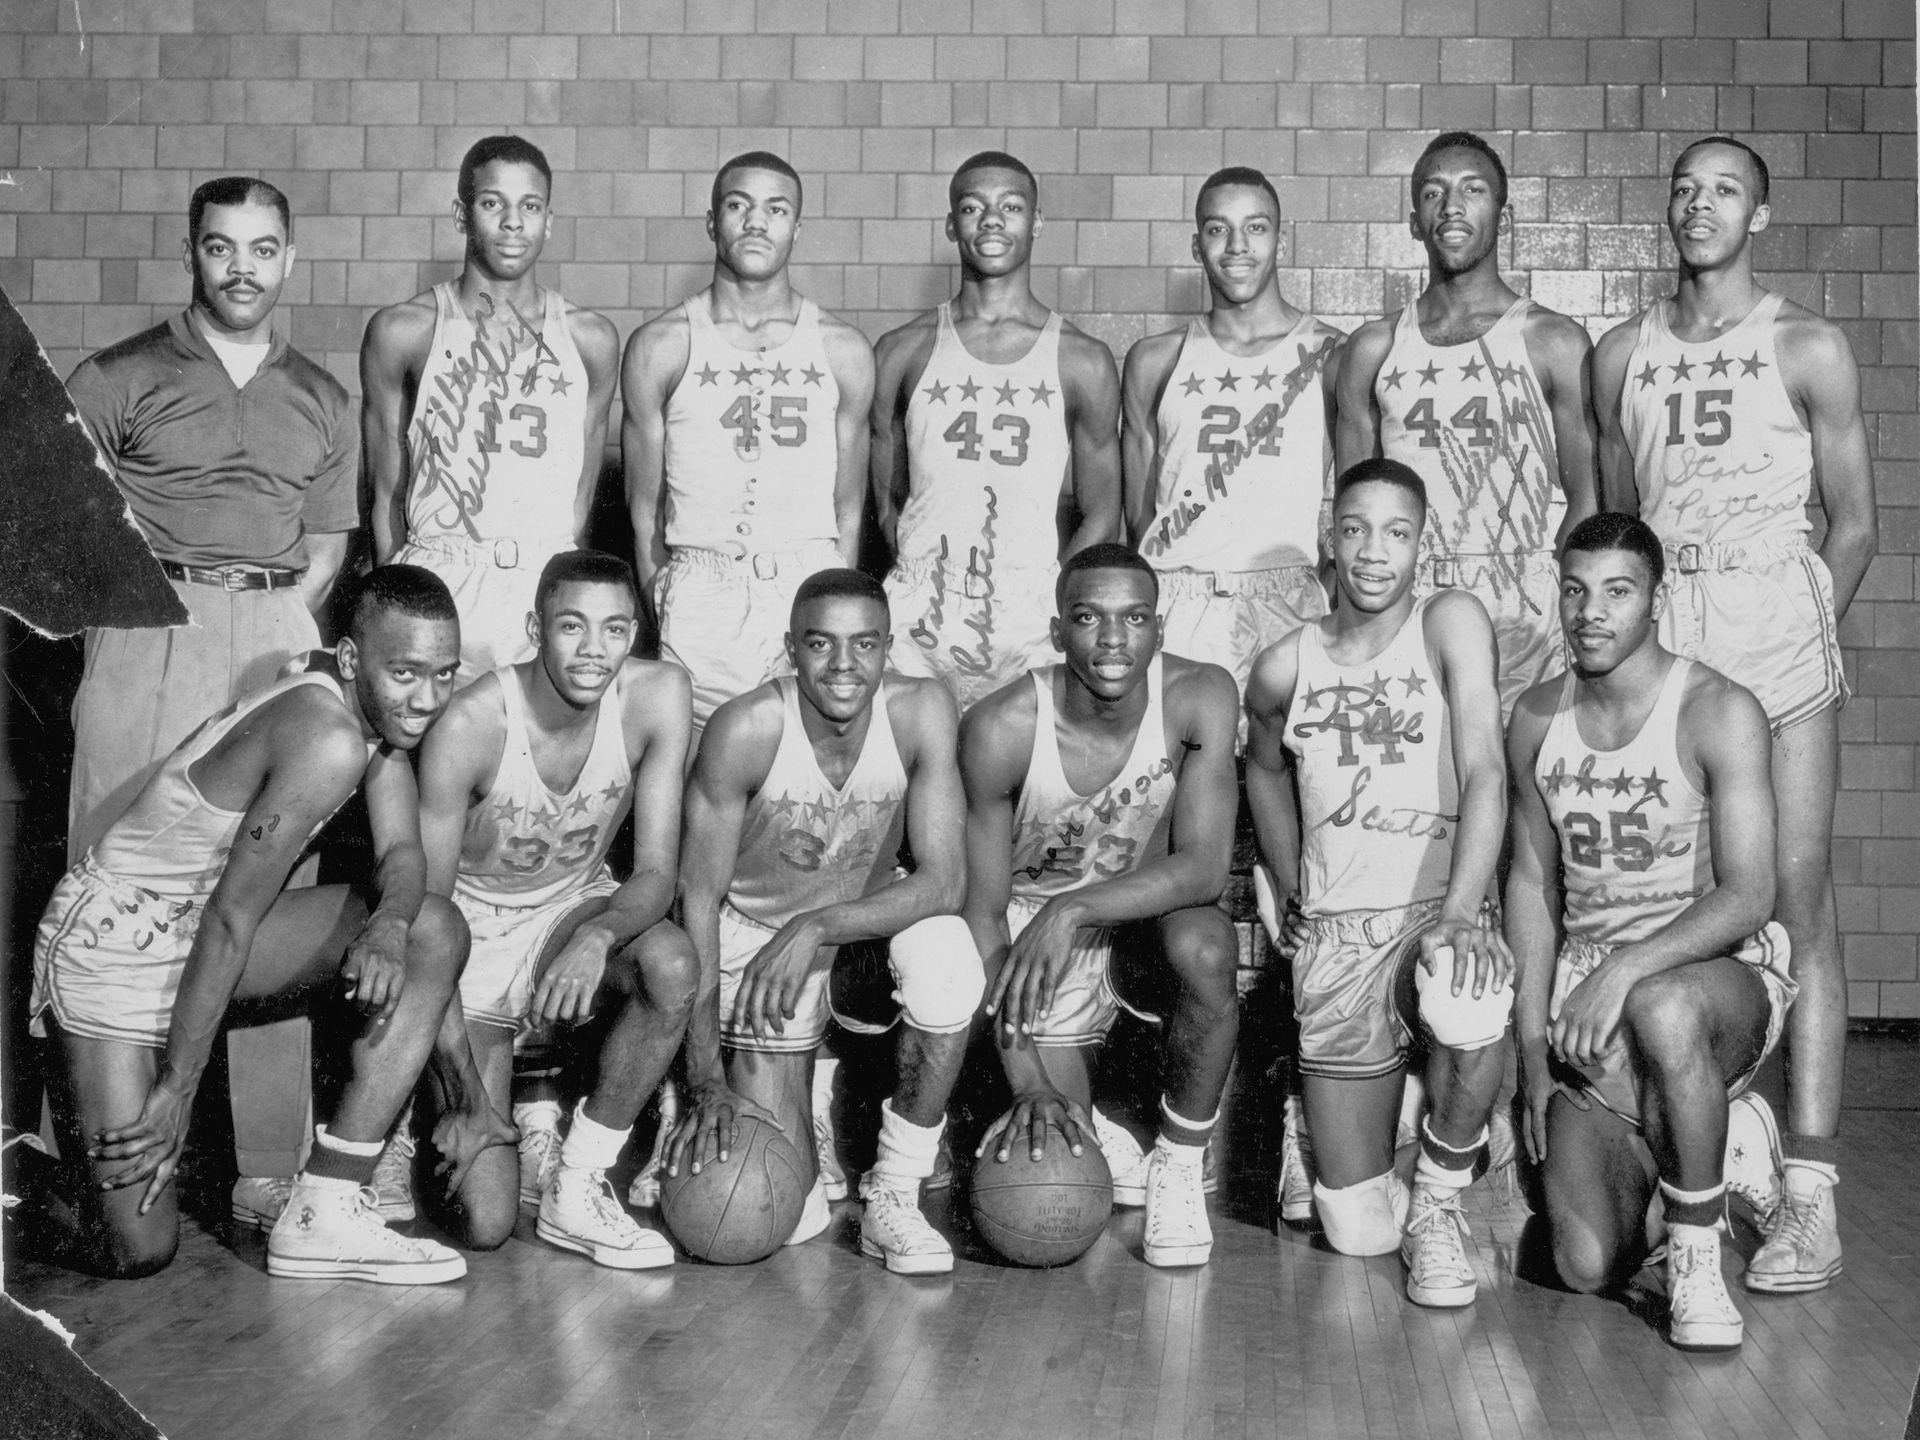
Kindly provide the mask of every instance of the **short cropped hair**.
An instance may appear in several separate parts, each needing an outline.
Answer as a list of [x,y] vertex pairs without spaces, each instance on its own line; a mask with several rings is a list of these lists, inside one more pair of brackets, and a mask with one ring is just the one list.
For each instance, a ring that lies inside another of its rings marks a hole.
[[1064,611],[1068,583],[1073,575],[1094,570],[1126,570],[1145,574],[1152,583],[1154,603],[1157,607],[1160,588],[1158,574],[1149,562],[1131,547],[1115,542],[1101,542],[1086,547],[1076,552],[1061,565],[1055,588],[1056,611]]
[[890,616],[890,606],[887,594],[881,583],[865,573],[856,569],[835,567],[820,570],[807,577],[797,589],[790,610],[790,628],[798,628],[793,619],[804,605],[816,600],[835,598],[849,598],[873,602]]
[[422,567],[401,563],[392,563],[375,567],[360,579],[353,592],[346,631],[357,643],[380,615],[394,611],[417,619],[458,623],[458,613],[446,584],[434,573]]
[[1570,534],[1564,546],[1564,553],[1582,552],[1587,553],[1615,550],[1627,552],[1639,557],[1647,568],[1650,586],[1657,586],[1663,582],[1665,568],[1663,547],[1656,532],[1639,517],[1621,512],[1600,512],[1581,521]]
[[1504,161],[1490,143],[1476,133],[1463,130],[1454,130],[1439,134],[1426,146],[1411,169],[1411,185],[1416,203],[1420,178],[1425,167],[1438,153],[1456,148],[1474,151],[1489,160],[1496,175],[1496,204],[1503,207],[1507,204],[1509,191],[1508,176]]
[[289,200],[279,188],[262,179],[246,176],[226,176],[204,182],[192,192],[189,204],[189,236],[197,242],[205,210],[211,206],[233,206],[253,204],[271,207],[276,211],[288,240],[293,236]]
[[956,209],[963,190],[962,183],[966,176],[975,171],[990,168],[1007,169],[1023,177],[1029,189],[1033,203],[1037,206],[1039,202],[1038,184],[1033,172],[1024,162],[1004,151],[989,150],[978,152],[964,160],[953,173],[949,186],[949,199],[950,211]]
[[718,211],[724,190],[724,181],[729,174],[742,169],[759,169],[773,172],[789,178],[794,183],[796,218],[803,206],[803,184],[797,171],[788,161],[771,151],[757,150],[738,155],[727,161],[716,171],[710,194],[710,209]]
[[530,166],[540,173],[547,186],[549,197],[552,191],[552,170],[546,157],[540,148],[522,137],[511,135],[491,135],[477,141],[466,153],[461,163],[457,184],[457,196],[461,204],[470,206],[474,200],[477,172],[486,165],[497,162],[517,163]]
[[1723,145],[1743,152],[1748,158],[1756,178],[1757,204],[1768,203],[1770,188],[1770,171],[1766,161],[1753,147],[1729,135],[1713,134],[1692,142],[1679,153],[1670,172],[1670,182],[1680,174],[1684,160],[1693,150],[1709,145]]
[[1248,166],[1229,166],[1213,172],[1201,184],[1195,203],[1195,217],[1196,229],[1202,225],[1206,198],[1213,190],[1233,186],[1256,188],[1264,192],[1273,203],[1276,219],[1280,217],[1280,201],[1275,188],[1262,171]]
[[544,614],[547,602],[561,585],[571,583],[598,583],[625,587],[637,608],[639,604],[639,588],[631,564],[618,556],[590,549],[560,551],[546,562],[537,581],[534,602],[535,613]]
[[1423,521],[1429,504],[1426,486],[1418,473],[1402,462],[1384,457],[1375,457],[1360,461],[1341,474],[1335,482],[1333,504],[1335,511],[1348,493],[1360,484],[1379,483],[1394,486],[1413,496],[1419,503]]

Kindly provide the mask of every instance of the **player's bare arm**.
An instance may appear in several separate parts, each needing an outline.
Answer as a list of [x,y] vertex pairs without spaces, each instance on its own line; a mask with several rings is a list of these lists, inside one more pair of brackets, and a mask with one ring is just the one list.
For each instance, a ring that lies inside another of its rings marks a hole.
[[691,346],[689,327],[683,311],[677,307],[637,328],[627,343],[622,369],[621,390],[624,405],[621,438],[622,464],[629,516],[635,539],[635,564],[644,602],[651,604],[654,583],[667,558],[664,536],[664,510],[666,406],[687,365]]
[[882,337],[874,348],[875,378],[869,421],[869,476],[877,523],[890,551],[897,549],[898,518],[910,490],[909,458],[905,432],[906,416],[912,392],[931,357],[937,338],[937,318],[929,311]]
[[1782,308],[1776,350],[1787,387],[1813,438],[1814,481],[1828,524],[1818,552],[1831,573],[1836,621],[1844,617],[1878,548],[1878,515],[1869,444],[1862,413],[1858,367],[1844,332],[1835,324],[1789,301]]
[[1277,945],[1283,959],[1289,960],[1303,938],[1296,901],[1303,839],[1293,756],[1284,743],[1285,725],[1298,679],[1300,630],[1295,630],[1261,654],[1249,676],[1245,706],[1249,721],[1245,779],[1248,805],[1260,852],[1272,882],[1281,932]]
[[1137,547],[1153,517],[1158,486],[1158,410],[1166,385],[1180,354],[1184,330],[1174,330],[1141,339],[1127,353],[1122,380],[1122,443],[1121,448],[1126,542]]
[[1504,987],[1511,975],[1511,960],[1498,936],[1478,922],[1482,902],[1490,895],[1506,829],[1506,782],[1497,676],[1497,651],[1491,622],[1479,600],[1466,591],[1452,590],[1436,595],[1424,612],[1424,638],[1435,663],[1447,707],[1461,808],[1448,887],[1439,922],[1422,935],[1423,959],[1431,971],[1441,947],[1452,948],[1454,993],[1470,983],[1475,996]]
[[1529,314],[1524,337],[1528,355],[1540,380],[1553,428],[1559,485],[1568,505],[1555,546],[1582,520],[1600,508],[1596,466],[1597,429],[1592,403],[1589,359],[1593,346],[1586,329],[1570,318],[1536,305]]
[[611,405],[620,368],[619,334],[613,323],[595,312],[569,305],[566,316],[569,330],[588,377],[588,395],[585,409],[582,471],[574,499],[573,532],[576,544],[584,544],[594,498],[604,461]]
[[430,347],[435,324],[435,309],[430,293],[378,311],[369,323],[360,350],[360,376],[363,399],[361,424],[364,461],[372,492],[371,520],[374,563],[389,563],[406,540],[405,506],[408,475],[407,432],[417,384]]
[[1715,884],[1654,937],[1618,948],[1569,995],[1552,1030],[1552,1047],[1573,1065],[1596,1064],[1614,1040],[1628,991],[1645,977],[1726,953],[1763,926],[1773,913],[1775,884],[1775,809],[1770,767],[1771,739],[1764,711],[1751,693],[1703,665],[1690,674],[1678,721],[1681,760],[1689,776],[1711,800],[1709,820]]
[[1593,350],[1589,365],[1591,374],[1590,387],[1597,434],[1597,472],[1599,503],[1602,510],[1638,515],[1640,505],[1632,452],[1624,432],[1621,403],[1638,324],[1637,317],[1611,329]]
[[351,532],[308,532],[304,535],[308,556],[308,565],[299,582],[300,597],[310,612],[319,618],[327,607],[349,547]]
[[1071,456],[1071,482],[1077,522],[1062,551],[1062,559],[1098,542],[1120,539],[1123,533],[1120,437],[1120,379],[1107,346],[1064,320],[1060,330],[1059,367],[1066,407]]
[[1363,324],[1348,339],[1341,353],[1336,383],[1336,422],[1333,429],[1335,449],[1335,474],[1341,473],[1362,460],[1381,455],[1381,420],[1375,390],[1377,375],[1391,349],[1395,315]]
[[857,567],[869,481],[869,427],[875,391],[875,364],[873,351],[862,332],[845,322],[821,312],[822,339],[839,394],[834,420],[837,444],[834,501],[839,554],[848,567]]

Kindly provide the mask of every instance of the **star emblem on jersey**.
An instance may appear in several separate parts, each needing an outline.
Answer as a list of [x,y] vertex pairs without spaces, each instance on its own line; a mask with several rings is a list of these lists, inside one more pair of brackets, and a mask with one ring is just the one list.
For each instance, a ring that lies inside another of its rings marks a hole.
[[1388,389],[1399,389],[1407,373],[1397,368],[1383,376]]
[[604,802],[611,804],[617,804],[625,793],[625,786],[618,781],[609,783],[605,790],[598,792]]
[[757,371],[757,367],[743,364],[730,372],[738,385],[751,384],[754,375]]
[[1629,794],[1634,780],[1622,769],[1613,779],[1610,783],[1613,794],[1620,795]]
[[1390,682],[1377,670],[1368,685],[1370,703],[1380,704],[1385,702],[1387,687]]
[[770,808],[779,811],[783,819],[789,822],[794,820],[801,804],[791,796],[784,794],[779,798],[770,802]]
[[596,808],[595,796],[591,794],[580,794],[573,797],[567,804],[566,813],[569,817],[587,812],[588,810]]
[[923,392],[930,403],[942,403],[946,401],[949,387],[945,384],[937,381],[925,387]]
[[1673,374],[1673,378],[1677,381],[1690,379],[1694,366],[1682,356],[1682,360],[1669,366]]
[[1721,352],[1717,352],[1712,361],[1708,362],[1709,376],[1724,376],[1728,374],[1730,365],[1734,362],[1732,358],[1726,356]]
[[1424,695],[1427,682],[1416,671],[1410,670],[1407,676],[1402,679],[1405,690],[1406,696],[1410,698],[1415,695]]
[[1593,795],[1603,782],[1592,775],[1590,761],[1583,764],[1580,771],[1574,778],[1574,783],[1582,795]]
[[516,823],[521,813],[521,807],[504,797],[491,807],[492,813],[501,824],[510,826]]
[[1551,769],[1539,778],[1547,794],[1556,794],[1567,788],[1576,789],[1582,796],[1590,796],[1604,790],[1614,795],[1626,796],[1637,786],[1645,797],[1650,797],[1662,806],[1666,804],[1664,789],[1668,781],[1653,768],[1644,776],[1632,776],[1622,769],[1611,779],[1594,773],[1596,757],[1590,754],[1583,757],[1576,771],[1568,771],[1564,758],[1556,758]]
[[982,387],[971,379],[971,375],[959,386],[960,394],[964,400],[972,401],[976,399]]
[[1262,372],[1252,377],[1257,389],[1270,389],[1273,380],[1277,378],[1271,370],[1263,367]]
[[704,386],[715,384],[720,372],[714,369],[711,364],[707,364],[697,373],[700,383]]
[[1043,382],[1041,384],[1030,388],[1034,400],[1044,406],[1050,406],[1050,399],[1054,391]]
[[784,385],[788,383],[791,373],[789,367],[777,364],[771,368],[771,383],[775,385]]
[[824,377],[824,372],[809,364],[801,373],[805,383],[811,385],[820,385]]
[[1236,391],[1239,377],[1229,370],[1217,377],[1217,382],[1220,392]]
[[995,388],[996,399],[1002,404],[1013,405],[1016,399],[1016,387],[1009,381]]
[[1650,388],[1657,382],[1657,367],[1650,363],[1636,377],[1643,388]]
[[1659,777],[1656,769],[1651,769],[1648,775],[1641,781],[1643,793],[1654,796],[1661,804],[1665,805],[1664,786],[1667,782]]
[[550,392],[560,396],[566,394],[570,391],[570,383],[563,375],[557,374],[549,378]]
[[1462,377],[1469,380],[1477,380],[1485,368],[1477,355],[1461,367]]
[[1188,396],[1203,392],[1204,382],[1199,376],[1191,375],[1182,383],[1182,388]]
[[1497,382],[1501,385],[1516,383],[1522,374],[1517,364],[1512,366],[1496,366],[1494,372]]
[[1739,361],[1742,367],[1744,375],[1757,378],[1761,370],[1767,367],[1767,362],[1760,359],[1756,350],[1753,354]]
[[1422,368],[1416,373],[1420,374],[1422,385],[1429,385],[1436,384],[1439,372],[1438,364],[1430,362],[1428,366]]
[[531,394],[535,385],[539,366],[539,362],[537,358],[521,373],[520,384],[522,394]]

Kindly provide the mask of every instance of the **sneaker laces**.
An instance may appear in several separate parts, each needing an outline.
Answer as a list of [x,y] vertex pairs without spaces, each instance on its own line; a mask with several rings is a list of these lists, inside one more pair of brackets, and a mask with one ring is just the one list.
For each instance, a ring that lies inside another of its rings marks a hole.
[[595,1218],[613,1230],[623,1232],[636,1224],[619,1203],[612,1185],[603,1170],[592,1170],[587,1172],[589,1179],[586,1186],[586,1198]]
[[1181,1164],[1160,1158],[1158,1164],[1150,1164],[1148,1179],[1148,1210],[1150,1226],[1157,1230],[1171,1225],[1179,1229],[1199,1229],[1204,1219],[1204,1196],[1202,1190],[1202,1166],[1198,1163]]
[[1425,1258],[1449,1268],[1467,1268],[1463,1239],[1467,1225],[1461,1201],[1457,1192],[1442,1198],[1432,1198],[1415,1204],[1406,1226],[1409,1239],[1419,1238],[1425,1242],[1418,1252]]
[[1769,1245],[1784,1241],[1798,1251],[1814,1249],[1821,1217],[1818,1193],[1802,1199],[1783,1187],[1783,1192],[1764,1241]]

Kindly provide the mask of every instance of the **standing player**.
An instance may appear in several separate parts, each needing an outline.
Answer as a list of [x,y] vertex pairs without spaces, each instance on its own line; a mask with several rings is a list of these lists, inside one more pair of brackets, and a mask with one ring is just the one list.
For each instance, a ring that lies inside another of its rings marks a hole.
[[[467,951],[466,929],[449,904],[426,894],[409,757],[451,695],[458,653],[457,617],[443,584],[417,567],[378,568],[362,583],[334,663],[281,680],[208,720],[169,755],[134,801],[60,883],[40,925],[30,1009],[35,1033],[55,1039],[60,1061],[54,1103],[84,1262],[113,1276],[150,1275],[170,1262],[178,1242],[177,1192],[172,1188],[198,1085],[229,1007],[341,986],[366,1019],[352,1052],[352,1073],[331,1126],[316,1126],[313,1152],[267,1242],[270,1274],[416,1285],[460,1277],[465,1262],[443,1246],[390,1233],[374,1209],[369,1186],[383,1138],[419,1074]],[[282,890],[302,850],[364,779],[378,865],[371,892],[345,886]]]
[[1023,1137],[1040,1159],[1049,1123],[1062,1129],[1075,1154],[1098,1136],[1091,1115],[1090,1058],[1124,1007],[1137,1014],[1169,1001],[1158,1139],[1135,1184],[1145,1194],[1145,1260],[1156,1267],[1205,1264],[1213,1244],[1203,1196],[1203,1162],[1237,1039],[1236,942],[1228,917],[1216,904],[1228,875],[1236,799],[1232,758],[1236,691],[1222,668],[1160,653],[1156,575],[1141,555],[1114,542],[1078,551],[1061,566],[1050,636],[1064,663],[1037,669],[975,706],[963,727],[961,766],[967,794],[967,920],[993,979],[987,1007],[1014,1103],[990,1128],[976,1153],[1003,1162]]
[[[964,709],[1045,659],[1051,586],[1059,559],[1122,534],[1118,379],[1109,350],[1039,302],[1031,291],[1030,258],[1042,225],[1035,176],[1014,156],[990,151],[966,159],[951,178],[945,234],[957,247],[962,279],[958,296],[883,337],[876,348],[877,381],[872,414],[872,480],[880,526],[896,556],[888,588],[905,635],[892,660],[903,673],[940,678]],[[1060,545],[1062,511],[1073,516]]]
[[[188,311],[85,360],[67,382],[74,404],[194,623],[157,636],[150,630],[93,629],[87,634],[85,674],[74,703],[75,750],[70,795],[68,857],[77,863],[132,801],[172,749],[211,714],[272,681],[283,663],[321,643],[314,617],[325,607],[358,517],[357,456],[347,393],[328,373],[273,333],[270,320],[296,255],[285,194],[263,180],[232,176],[206,182],[192,193],[183,259],[194,285]],[[231,1199],[236,1218],[270,1225],[284,1202],[308,1126],[308,1022],[296,1021],[236,1028],[228,1036],[238,1179]]]
[[1479,597],[1492,619],[1499,648],[1499,683],[1503,715],[1526,688],[1565,666],[1555,616],[1554,548],[1568,527],[1594,510],[1593,435],[1585,382],[1590,342],[1581,325],[1517,295],[1500,275],[1498,246],[1512,225],[1505,165],[1482,137],[1459,131],[1441,134],[1427,146],[1413,168],[1410,231],[1428,252],[1428,287],[1399,313],[1360,327],[1347,345],[1339,379],[1338,469],[1342,470],[1381,454],[1412,467],[1424,480],[1429,498],[1428,553],[1420,563],[1420,589],[1463,587]]
[[[687,1038],[692,1105],[669,1151],[669,1167],[699,1166],[731,1149],[734,1119],[750,1110],[768,1113],[792,1136],[810,1136],[813,1054],[833,1018],[858,1033],[880,1033],[898,1022],[896,1092],[882,1103],[878,1157],[863,1181],[862,1251],[902,1275],[952,1270],[952,1249],[919,1211],[919,1186],[933,1174],[949,1099],[984,984],[979,957],[957,912],[963,889],[962,799],[954,758],[956,722],[952,701],[937,684],[885,672],[892,630],[884,590],[861,572],[835,568],[807,578],[794,600],[787,649],[794,671],[720,707],[704,734],[688,797],[681,872],[685,922],[701,960],[700,992]],[[828,1224],[826,1188],[817,1175],[792,1244],[811,1237]],[[903,840],[915,862],[911,874],[894,869]]]
[[1224,666],[1243,689],[1256,655],[1287,632],[1326,613],[1326,596],[1316,572],[1319,530],[1331,455],[1335,366],[1330,363],[1341,333],[1293,307],[1282,295],[1276,274],[1281,206],[1272,185],[1259,170],[1232,166],[1206,178],[1196,200],[1193,254],[1206,276],[1212,308],[1183,327],[1140,341],[1127,354],[1123,390],[1125,417],[1123,454],[1129,535],[1160,574],[1163,646],[1173,653]]
[[628,342],[623,371],[622,452],[641,583],[654,602],[662,656],[680,663],[692,675],[696,734],[717,706],[785,669],[783,639],[794,593],[808,574],[858,559],[867,459],[866,415],[873,389],[873,357],[864,335],[792,289],[788,266],[800,229],[802,184],[792,166],[775,154],[758,151],[735,156],[716,173],[706,227],[716,253],[709,287],[637,330]]
[[[1659,625],[1662,643],[1677,654],[1704,662],[1750,689],[1765,709],[1772,734],[1771,777],[1778,810],[1776,914],[1789,937],[1801,998],[1791,1014],[1784,1202],[1745,1277],[1750,1290],[1818,1290],[1841,1271],[1834,1196],[1848,1005],[1829,862],[1839,755],[1838,709],[1846,689],[1836,632],[1877,548],[1877,512],[1855,360],[1840,328],[1756,282],[1751,239],[1771,221],[1765,160],[1741,142],[1715,135],[1686,148],[1673,167],[1666,222],[1680,257],[1676,294],[1608,333],[1595,355],[1595,397],[1604,428],[1602,457],[1610,504],[1649,521],[1678,577]],[[1816,489],[1828,524],[1817,554],[1808,547],[1807,501]]]
[[[1416,562],[1427,517],[1423,482],[1401,462],[1374,458],[1345,471],[1335,486],[1331,549],[1339,600],[1332,616],[1302,628],[1260,657],[1249,685],[1248,799],[1282,902],[1294,897],[1302,918],[1291,959],[1304,1095],[1318,1174],[1311,1191],[1328,1240],[1342,1254],[1371,1255],[1402,1249],[1410,1300],[1429,1307],[1465,1306],[1476,1296],[1460,1200],[1487,1141],[1489,1120],[1503,1076],[1511,960],[1484,918],[1506,820],[1493,628],[1472,595],[1443,592],[1415,597]],[[1411,1199],[1392,1166],[1406,1059],[1417,1038],[1425,1045],[1428,1111],[1423,1120]]]
[[1645,1219],[1656,1181],[1668,1225],[1664,1269],[1671,1343],[1685,1349],[1725,1349],[1740,1344],[1744,1325],[1721,1280],[1719,1236],[1727,1190],[1722,1165],[1731,1094],[1739,1094],[1779,1037],[1793,993],[1784,930],[1767,919],[1773,904],[1774,812],[1766,716],[1751,693],[1705,665],[1674,656],[1657,641],[1654,624],[1667,599],[1659,538],[1634,517],[1607,512],[1576,526],[1564,555],[1560,613],[1575,667],[1562,679],[1535,687],[1516,708],[1508,741],[1514,800],[1514,855],[1506,892],[1506,925],[1519,971],[1518,1021],[1530,1149],[1543,1168],[1547,1218],[1557,1272],[1574,1289],[1590,1293],[1620,1285],[1646,1253]]
[[[497,1114],[509,1109],[514,1031],[528,1023],[580,1025],[610,1009],[594,1087],[576,1109],[564,1145],[491,1146],[472,1158],[455,1142],[449,1196],[467,1242],[490,1250],[510,1237],[523,1192],[535,1191],[541,1237],[618,1269],[670,1265],[674,1256],[663,1235],[641,1227],[622,1209],[605,1177],[680,1044],[694,992],[695,962],[684,935],[665,918],[674,896],[679,809],[688,740],[689,686],[676,666],[632,659],[640,603],[631,568],[617,557],[585,550],[562,552],[545,563],[527,624],[536,657],[481,678],[460,693],[421,756],[421,823],[432,890],[452,897],[473,935],[473,954],[441,1031],[434,1072],[451,1093],[482,1092],[464,1107]],[[629,808],[637,821],[633,877],[618,885],[604,862]]]
[[399,558],[434,570],[448,583],[462,615],[464,681],[533,655],[526,619],[542,564],[583,534],[601,467],[618,355],[618,333],[606,318],[571,305],[536,279],[535,268],[551,231],[551,171],[543,152],[523,138],[496,134],[475,143],[462,160],[452,218],[466,249],[460,277],[374,314],[362,343],[363,437],[373,487],[373,544],[377,563]]

